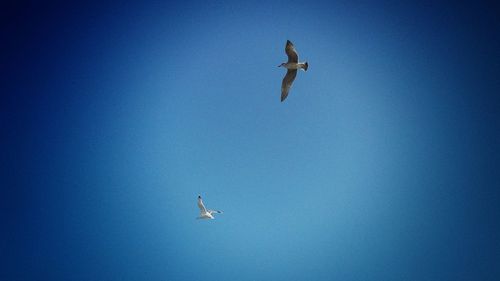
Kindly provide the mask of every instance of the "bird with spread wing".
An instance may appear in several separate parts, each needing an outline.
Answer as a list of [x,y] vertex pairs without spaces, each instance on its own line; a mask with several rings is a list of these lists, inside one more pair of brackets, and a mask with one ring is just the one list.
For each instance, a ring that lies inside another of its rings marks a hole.
[[204,204],[200,195],[198,197],[198,201],[197,203],[200,210],[200,216],[196,218],[199,219],[215,219],[214,215],[215,213],[222,214],[222,211],[216,210],[212,210],[206,209],[205,205]]
[[297,70],[300,69],[307,71],[308,67],[308,62],[302,62],[304,63],[298,61],[298,54],[294,46],[291,41],[287,40],[285,48],[285,52],[288,57],[288,61],[279,65],[278,67],[282,66],[286,68],[287,72],[282,82],[281,93],[281,103],[286,99],[288,95],[293,82],[295,79],[297,74]]

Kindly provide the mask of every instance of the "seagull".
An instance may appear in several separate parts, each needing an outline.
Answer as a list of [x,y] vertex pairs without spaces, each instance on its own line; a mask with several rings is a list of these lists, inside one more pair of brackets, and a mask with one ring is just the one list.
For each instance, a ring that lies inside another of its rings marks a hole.
[[198,199],[198,203],[197,201],[198,206],[200,209],[200,217],[197,217],[197,219],[215,219],[213,215],[215,213],[223,214],[222,213],[222,211],[216,210],[207,210],[203,203],[201,196],[199,194]]
[[287,40],[286,44],[285,51],[288,57],[288,61],[279,65],[278,67],[284,66],[283,67],[287,68],[287,72],[282,82],[281,93],[281,103],[287,98],[288,94],[294,80],[297,74],[297,70],[300,69],[307,71],[308,67],[308,63],[304,62],[302,63],[298,62],[298,54],[295,49],[291,41]]

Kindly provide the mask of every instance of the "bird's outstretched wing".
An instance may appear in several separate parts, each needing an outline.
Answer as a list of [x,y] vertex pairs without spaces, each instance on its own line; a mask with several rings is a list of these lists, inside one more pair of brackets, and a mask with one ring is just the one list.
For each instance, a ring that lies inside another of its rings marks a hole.
[[201,196],[198,196],[198,204],[197,202],[199,209],[200,207],[200,210],[202,213],[207,212],[207,211],[203,203]]
[[298,54],[295,49],[293,44],[288,39],[285,47],[285,51],[288,57],[288,63],[292,62],[294,63],[298,63]]
[[283,102],[287,97],[289,93],[289,91],[295,78],[297,74],[297,70],[288,70],[284,78],[283,78],[281,90],[281,102]]
[[222,214],[223,212],[219,210],[208,210],[208,213],[213,214],[213,213],[217,213]]

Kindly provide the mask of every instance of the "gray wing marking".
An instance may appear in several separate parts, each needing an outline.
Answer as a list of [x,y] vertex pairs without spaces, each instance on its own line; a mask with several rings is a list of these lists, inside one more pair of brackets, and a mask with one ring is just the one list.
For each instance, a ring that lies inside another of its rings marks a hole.
[[287,97],[289,93],[289,91],[295,78],[297,74],[297,70],[288,70],[284,78],[283,78],[281,90],[281,101],[283,102]]
[[287,41],[285,51],[288,57],[288,63],[292,62],[294,63],[298,63],[298,54],[294,47],[294,45],[288,39]]

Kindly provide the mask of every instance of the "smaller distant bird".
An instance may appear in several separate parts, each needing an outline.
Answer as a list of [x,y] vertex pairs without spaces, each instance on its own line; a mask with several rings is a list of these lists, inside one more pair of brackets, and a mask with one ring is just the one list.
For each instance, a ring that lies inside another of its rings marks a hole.
[[287,97],[291,88],[292,84],[296,77],[298,69],[302,69],[307,72],[308,66],[308,62],[304,62],[302,63],[298,62],[298,54],[295,49],[291,41],[287,40],[285,51],[288,57],[288,61],[279,65],[278,67],[284,66],[283,67],[287,68],[287,72],[282,82],[281,93],[281,102],[283,102]]
[[222,214],[222,211],[216,210],[207,210],[204,204],[200,195],[198,197],[198,206],[200,209],[200,217],[197,217],[197,219],[215,219],[213,214],[217,213]]

